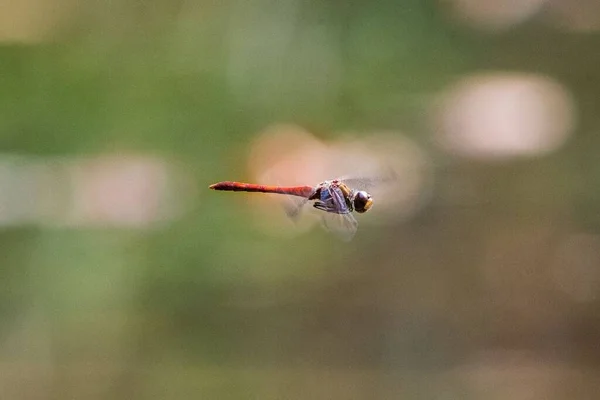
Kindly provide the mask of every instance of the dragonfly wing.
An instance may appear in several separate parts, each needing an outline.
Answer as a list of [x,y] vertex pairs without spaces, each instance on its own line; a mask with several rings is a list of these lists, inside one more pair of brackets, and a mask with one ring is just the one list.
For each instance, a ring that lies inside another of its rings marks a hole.
[[354,217],[351,213],[342,214],[326,213],[322,217],[322,222],[325,229],[334,234],[344,241],[350,241],[354,236],[357,230],[358,223]]
[[337,179],[341,181],[351,188],[357,190],[364,190],[368,191],[374,188],[388,183],[392,183],[398,180],[398,177],[395,171],[390,170],[380,176],[360,177],[341,177]]
[[305,205],[307,204],[308,200],[307,198],[302,198],[287,196],[283,204],[286,214],[290,218],[294,221],[297,221],[300,216]]
[[326,229],[345,241],[350,241],[354,236],[357,230],[358,223],[350,211],[346,202],[343,192],[336,185],[322,190],[320,207],[316,207],[326,212],[322,216],[323,225]]

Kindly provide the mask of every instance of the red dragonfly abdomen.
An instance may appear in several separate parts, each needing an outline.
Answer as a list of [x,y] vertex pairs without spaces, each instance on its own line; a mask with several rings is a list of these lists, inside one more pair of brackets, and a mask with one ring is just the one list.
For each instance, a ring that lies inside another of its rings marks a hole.
[[224,181],[209,186],[210,189],[224,191],[239,191],[250,192],[273,193],[297,196],[300,197],[308,198],[314,193],[314,188],[310,186],[297,186],[287,187],[268,185],[262,185],[228,181]]

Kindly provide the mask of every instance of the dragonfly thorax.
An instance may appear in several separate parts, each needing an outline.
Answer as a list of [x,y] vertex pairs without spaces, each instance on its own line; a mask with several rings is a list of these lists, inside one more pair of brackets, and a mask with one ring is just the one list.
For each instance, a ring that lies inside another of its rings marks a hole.
[[[371,196],[368,192],[360,190],[354,190],[349,187],[343,181],[337,180],[330,181],[325,181],[320,184],[314,196],[312,197],[317,198],[319,197],[327,203],[327,199],[331,199],[329,192],[333,187],[340,191],[347,208],[350,211],[355,211],[358,213],[365,213],[371,208],[373,201]],[[322,190],[325,190],[327,194],[324,196],[320,195]]]

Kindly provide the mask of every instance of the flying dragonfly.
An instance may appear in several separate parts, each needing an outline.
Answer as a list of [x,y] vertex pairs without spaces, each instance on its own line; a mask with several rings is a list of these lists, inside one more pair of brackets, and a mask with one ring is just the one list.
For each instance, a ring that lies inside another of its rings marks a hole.
[[302,199],[297,206],[287,211],[290,217],[295,218],[305,204],[312,201],[313,207],[323,212],[323,222],[325,227],[345,241],[351,240],[357,231],[358,223],[352,212],[364,213],[370,210],[373,204],[373,200],[371,196],[366,190],[370,183],[367,179],[334,179],[321,182],[315,186],[281,186],[265,185],[227,181],[220,182],[209,186],[210,189],[222,191],[236,191],[249,192],[272,193],[298,197]]

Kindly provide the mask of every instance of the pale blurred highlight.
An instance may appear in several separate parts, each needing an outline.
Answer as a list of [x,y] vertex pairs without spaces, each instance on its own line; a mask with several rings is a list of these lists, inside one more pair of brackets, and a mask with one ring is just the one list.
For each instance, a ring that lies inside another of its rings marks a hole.
[[452,14],[458,19],[471,26],[485,30],[495,31],[500,30],[505,30],[530,18],[538,12],[548,0],[521,0],[517,1],[511,0],[446,0],[441,3],[449,6]]
[[[423,149],[406,135],[399,132],[386,131],[388,132],[372,132],[362,135],[361,139],[356,139],[357,135],[347,134],[347,139],[338,141],[331,146],[331,150],[335,157],[330,158],[337,166],[330,165],[331,169],[340,171],[339,176],[351,178],[372,178],[379,181],[367,190],[374,198],[374,205],[366,218],[362,218],[365,224],[392,224],[414,216],[429,201],[434,181],[434,173],[432,161]],[[346,171],[354,171],[343,173],[342,169]]]
[[176,187],[175,171],[163,160],[146,156],[126,155],[128,156],[104,156],[71,163],[69,173],[74,190],[73,197],[73,207],[67,212],[66,225],[81,226],[99,225],[131,227],[146,227],[159,222],[172,220],[180,214],[183,202],[179,195],[185,198],[191,194],[191,188]]
[[439,145],[448,152],[465,157],[486,160],[500,160],[518,157],[532,157],[545,155],[559,149],[573,132],[576,120],[574,103],[567,89],[554,80],[544,76],[516,73],[489,73],[478,75],[468,76],[446,90],[441,96],[437,110],[436,140]]
[[467,26],[486,32],[504,32],[539,16],[545,21],[557,28],[580,33],[591,33],[600,29],[600,3],[596,0],[521,0],[517,1],[507,0],[442,0],[440,9],[450,14],[454,19]]
[[156,157],[139,155],[103,155],[92,157],[65,157],[49,158],[3,155],[0,160],[0,226],[15,226],[29,224],[59,227],[83,228],[90,227],[149,228],[153,225],[172,220],[180,216],[194,192],[190,179],[168,161]]
[[[433,182],[433,170],[431,162],[418,145],[399,132],[376,132],[361,136],[360,140],[355,133],[337,134],[340,139],[332,142],[323,142],[302,128],[292,125],[275,125],[268,128],[257,136],[251,147],[248,166],[251,175],[257,183],[287,186],[300,185],[316,186],[319,182],[338,178],[372,180],[374,185],[366,189],[374,198],[374,207],[364,216],[358,216],[360,224],[390,224],[413,216],[429,199]],[[308,231],[319,219],[321,211],[313,210],[309,203],[303,209],[304,218],[295,223],[285,216],[283,203],[289,202],[293,206],[294,198],[262,194],[247,196],[251,208],[255,208],[258,224],[266,231],[279,236]]]

